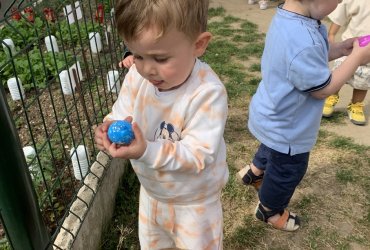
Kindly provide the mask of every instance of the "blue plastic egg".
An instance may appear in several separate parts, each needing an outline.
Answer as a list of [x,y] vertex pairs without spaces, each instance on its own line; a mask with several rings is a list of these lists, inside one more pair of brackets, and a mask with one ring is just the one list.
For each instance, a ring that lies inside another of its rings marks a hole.
[[128,122],[123,120],[113,122],[109,127],[108,130],[108,137],[112,143],[127,145],[131,143],[134,138],[134,134],[133,132],[131,123]]

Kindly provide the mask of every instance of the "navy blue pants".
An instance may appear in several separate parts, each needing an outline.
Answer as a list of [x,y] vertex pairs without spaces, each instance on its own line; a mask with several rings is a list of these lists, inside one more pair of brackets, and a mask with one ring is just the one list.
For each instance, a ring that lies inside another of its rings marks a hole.
[[264,171],[264,175],[262,184],[259,190],[259,198],[262,205],[276,212],[283,210],[287,207],[296,188],[305,174],[308,166],[309,152],[293,155],[281,153],[270,148],[263,144],[261,144],[253,160],[253,164],[259,169]]

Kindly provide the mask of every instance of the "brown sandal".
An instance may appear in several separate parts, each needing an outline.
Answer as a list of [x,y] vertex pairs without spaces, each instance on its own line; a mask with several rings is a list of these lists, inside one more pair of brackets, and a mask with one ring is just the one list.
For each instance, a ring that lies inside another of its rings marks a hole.
[[262,183],[264,174],[257,176],[253,173],[250,167],[250,165],[247,165],[247,166],[240,170],[237,174],[237,179],[242,183],[245,185],[250,185],[252,186],[258,191]]
[[[300,226],[300,220],[298,216],[296,214],[292,213],[285,209],[278,212],[270,211],[266,211],[264,207],[259,203],[257,207],[256,206],[256,210],[255,214],[256,218],[272,226],[273,228],[281,230],[286,231],[292,232],[297,230]],[[268,219],[276,214],[280,214],[281,215],[279,219],[276,222],[272,223],[268,221]]]

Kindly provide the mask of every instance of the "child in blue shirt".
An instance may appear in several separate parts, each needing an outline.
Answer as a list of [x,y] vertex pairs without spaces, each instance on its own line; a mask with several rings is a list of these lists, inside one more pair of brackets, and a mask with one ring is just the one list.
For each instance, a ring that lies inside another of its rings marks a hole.
[[[370,60],[370,45],[360,48],[356,38],[348,39],[340,43],[333,44],[329,47],[326,28],[320,21],[335,9],[340,1],[336,0],[286,0],[284,4],[279,6],[273,19],[266,37],[265,47],[261,62],[262,78],[257,90],[250,103],[248,127],[250,131],[261,143],[251,164],[239,171],[238,176],[244,183],[254,185],[258,191],[259,201],[256,210],[256,217],[278,229],[288,231],[295,231],[300,227],[299,217],[286,209],[294,192],[307,170],[310,151],[315,144],[320,124],[322,111],[325,98],[338,91],[354,73],[359,65],[367,64]],[[331,72],[327,60],[332,60],[347,54],[346,60],[338,68]]]

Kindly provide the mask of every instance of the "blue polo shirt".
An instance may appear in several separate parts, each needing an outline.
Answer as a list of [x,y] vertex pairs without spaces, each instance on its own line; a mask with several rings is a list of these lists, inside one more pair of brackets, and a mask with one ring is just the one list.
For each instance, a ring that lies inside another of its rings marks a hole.
[[249,109],[248,129],[260,142],[273,149],[282,153],[293,155],[310,151],[316,142],[321,119],[324,100],[315,99],[309,93],[323,88],[330,83],[331,73],[328,63],[328,44],[326,27],[316,20],[284,10],[280,6],[272,21],[266,37],[265,46],[261,62],[262,79],[255,94],[252,98]]

